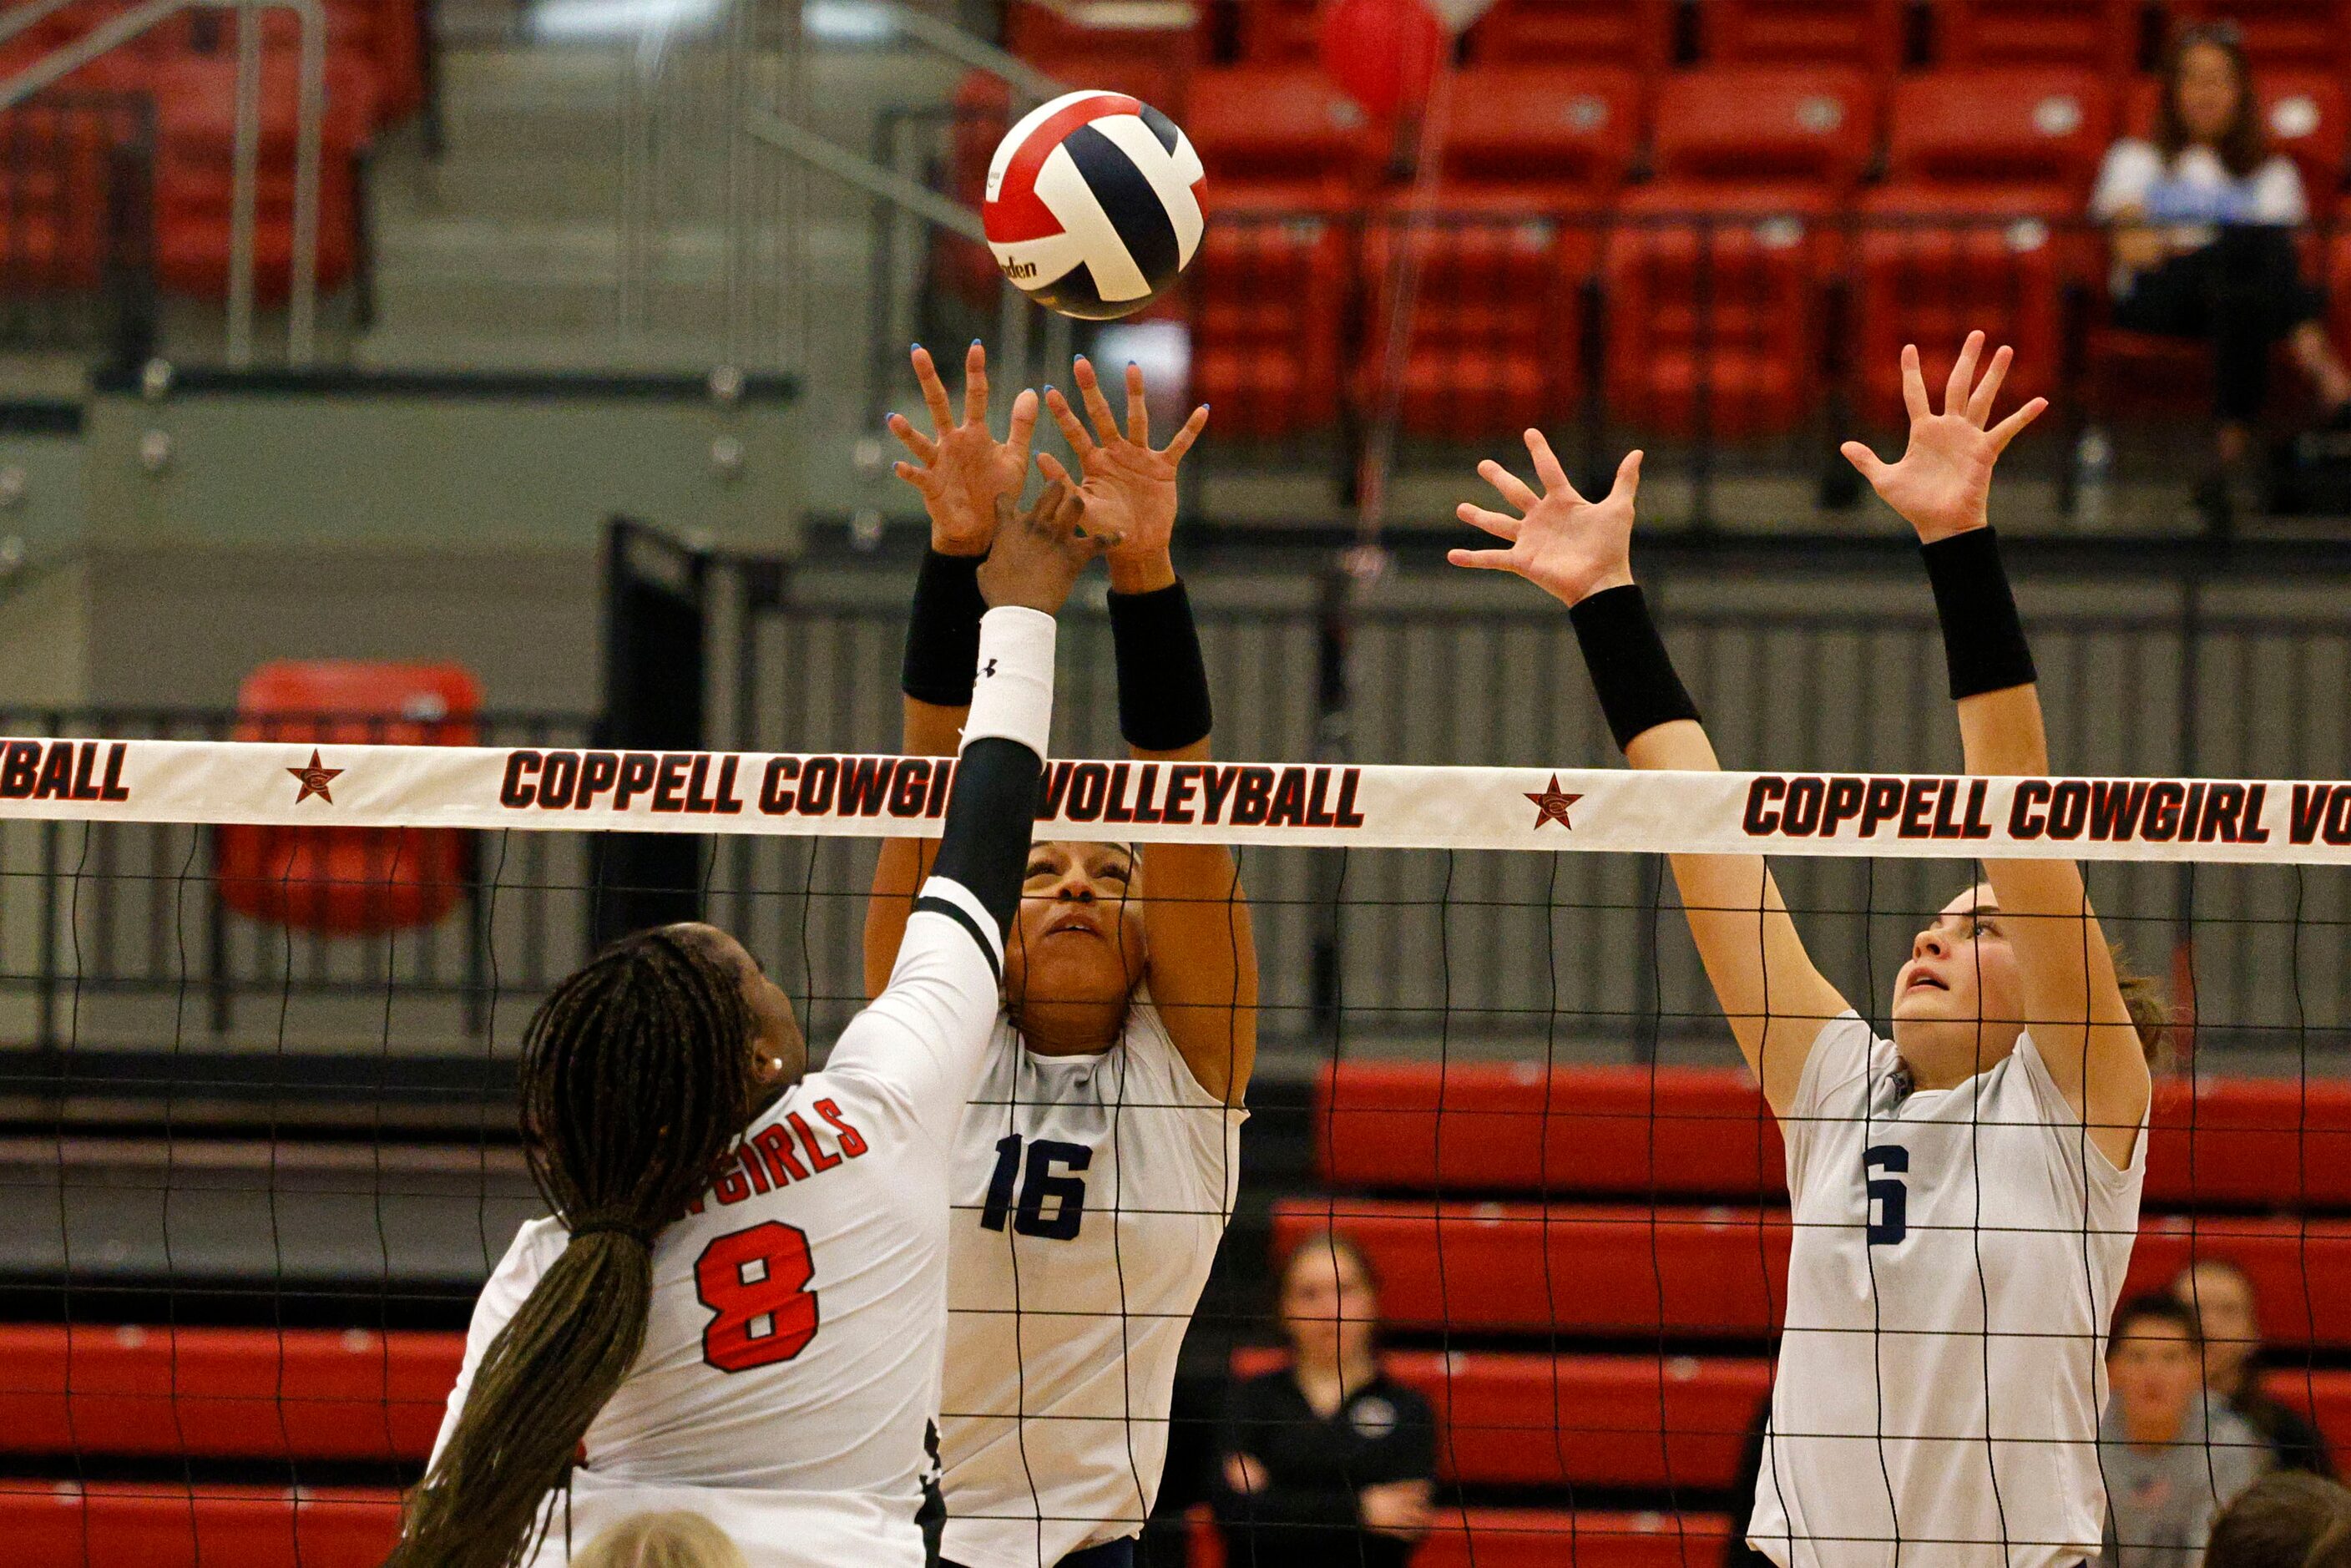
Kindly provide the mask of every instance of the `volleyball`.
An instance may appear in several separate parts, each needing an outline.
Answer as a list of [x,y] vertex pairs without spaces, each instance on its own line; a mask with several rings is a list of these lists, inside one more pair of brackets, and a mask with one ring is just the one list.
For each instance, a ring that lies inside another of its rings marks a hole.
[[998,146],[988,170],[982,215],[988,244],[1005,277],[1046,308],[1080,319],[1113,319],[1143,308],[1174,282],[1197,252],[1204,227],[1200,196],[1206,171],[1185,133],[1169,117],[1132,97],[1104,90],[1073,92],[1041,105],[1019,121]]

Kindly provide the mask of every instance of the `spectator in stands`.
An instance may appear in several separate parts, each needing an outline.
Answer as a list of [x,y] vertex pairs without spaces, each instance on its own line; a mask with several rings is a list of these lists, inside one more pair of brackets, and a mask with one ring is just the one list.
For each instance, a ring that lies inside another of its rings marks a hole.
[[2197,1568],[2215,1517],[2266,1468],[2267,1450],[2261,1438],[2237,1416],[2203,1397],[2200,1335],[2193,1311],[2169,1295],[2147,1293],[2125,1303],[2117,1312],[2106,1354],[2112,1395],[2101,1427],[2100,1458],[2110,1500],[2102,1568]]
[[2269,1445],[2275,1468],[2332,1478],[2335,1474],[2326,1439],[2310,1417],[2294,1406],[2267,1395],[2262,1385],[2258,1306],[2251,1281],[2238,1266],[2224,1260],[2209,1258],[2182,1271],[2172,1283],[2172,1294],[2195,1313],[2201,1331],[2205,1385]]
[[1373,1271],[1356,1243],[1340,1232],[1322,1232],[1302,1241],[1286,1260],[1280,1274],[1279,1314],[1293,1354],[1290,1366],[1241,1383],[1234,1388],[1223,1439],[1221,1487],[1217,1508],[1233,1568],[1402,1568],[1431,1525],[1436,1438],[1433,1411],[1420,1395],[1383,1375],[1375,1349],[1377,1295]]
[[741,1550],[708,1519],[690,1511],[643,1513],[608,1529],[572,1561],[574,1568],[747,1568]]
[[2295,164],[2269,149],[2244,54],[2234,27],[2225,25],[2181,31],[2168,58],[2153,141],[2126,138],[2108,149],[2091,201],[2091,215],[2111,228],[2113,320],[2126,329],[2210,341],[2215,369],[2219,468],[2198,489],[2198,505],[2218,527],[2231,515],[2231,491],[2252,447],[2252,424],[2264,403],[2270,349],[2283,340],[2335,420],[2351,425],[2351,377],[2325,334],[2322,296],[2302,275],[2293,231],[2308,221],[2309,206]]
[[2289,1471],[2264,1477],[2232,1502],[2214,1523],[2204,1568],[2351,1568],[2351,1493],[2332,1479]]

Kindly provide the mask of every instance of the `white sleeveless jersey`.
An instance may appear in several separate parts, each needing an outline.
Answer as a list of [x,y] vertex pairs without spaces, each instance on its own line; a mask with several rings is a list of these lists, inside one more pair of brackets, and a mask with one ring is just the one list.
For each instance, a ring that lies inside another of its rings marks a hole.
[[[921,909],[911,917],[889,988],[847,1028],[827,1062],[752,1122],[722,1179],[687,1216],[661,1233],[653,1250],[653,1299],[643,1348],[626,1379],[586,1433],[586,1462],[550,1500],[550,1529],[534,1564],[554,1568],[617,1519],[654,1509],[705,1512],[735,1538],[754,1568],[922,1568],[924,1482],[935,1474],[927,1437],[937,1405],[945,1325],[949,1157],[954,1134],[998,1015],[998,952],[982,954],[975,933],[995,934],[994,921],[967,891],[934,877],[924,893],[964,906],[968,923]],[[446,1443],[486,1347],[569,1241],[552,1218],[527,1222],[479,1299],[440,1443]]]
[[1136,998],[1119,1042],[1103,1054],[1055,1058],[1030,1053],[1008,1021],[1000,1022],[957,1136],[952,1182],[948,1347],[940,1434],[948,1517],[942,1555],[962,1568],[1046,1568],[1083,1546],[1136,1535],[1149,1513],[1162,1476],[1177,1354],[1235,1200],[1242,1110],[1226,1107],[1199,1085],[1148,1001]]
[[1784,1568],[2053,1568],[2098,1557],[2107,1504],[2096,1450],[2107,1332],[2136,1237],[2147,1140],[2143,1124],[2128,1167],[2117,1171],[2092,1144],[2028,1034],[2007,1060],[1952,1090],[1903,1093],[1896,1050],[1850,1011],[1823,1028],[1783,1125],[1794,1226],[1784,1332],[1750,1542]]

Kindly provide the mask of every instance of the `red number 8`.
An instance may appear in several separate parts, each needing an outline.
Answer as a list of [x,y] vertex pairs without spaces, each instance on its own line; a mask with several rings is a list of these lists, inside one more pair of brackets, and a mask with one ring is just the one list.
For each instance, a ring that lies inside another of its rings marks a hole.
[[[695,1265],[698,1298],[716,1314],[704,1333],[705,1362],[724,1372],[734,1373],[789,1361],[799,1355],[814,1338],[820,1326],[818,1298],[807,1289],[814,1271],[807,1235],[797,1228],[772,1220],[717,1238],[707,1245]],[[755,1261],[764,1268],[760,1278],[746,1279],[745,1269]],[[769,1321],[766,1333],[755,1332],[755,1324],[763,1317]]]

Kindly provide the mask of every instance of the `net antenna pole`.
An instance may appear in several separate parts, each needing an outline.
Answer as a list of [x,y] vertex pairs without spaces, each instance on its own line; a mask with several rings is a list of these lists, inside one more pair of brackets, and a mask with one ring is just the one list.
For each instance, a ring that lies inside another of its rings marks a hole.
[[[695,751],[705,747],[708,605],[713,551],[705,539],[676,536],[624,516],[608,523],[603,564],[603,692],[596,735],[599,747],[620,751]],[[699,835],[616,833],[600,837],[593,845],[589,936],[594,947],[636,930],[703,917],[705,841]]]

